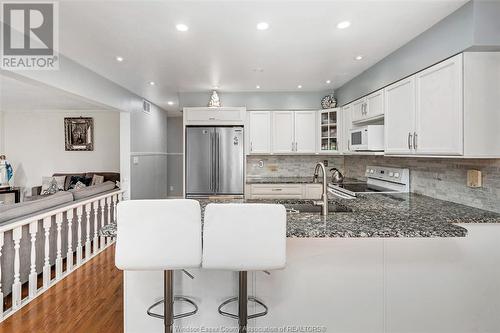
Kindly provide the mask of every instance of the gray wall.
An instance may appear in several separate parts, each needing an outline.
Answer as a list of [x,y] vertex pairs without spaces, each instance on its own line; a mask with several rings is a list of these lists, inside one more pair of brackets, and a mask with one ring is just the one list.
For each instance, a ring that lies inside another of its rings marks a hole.
[[403,78],[463,51],[473,45],[474,39],[474,10],[477,3],[469,2],[456,11],[385,58],[336,90],[336,96],[340,105],[344,105],[354,100],[386,86]]
[[[131,151],[130,156],[131,168],[131,199],[159,199],[167,197],[167,112],[153,105],[150,114],[146,114],[140,110],[132,111],[130,124],[131,128]],[[133,164],[134,158],[138,158],[138,164]]]
[[[408,158],[373,156],[344,156],[345,168],[347,177],[364,178],[364,172],[367,165],[377,165],[410,168],[410,174],[411,192],[417,193],[440,199],[488,210],[500,212],[500,160],[489,160],[485,159],[477,160],[433,158]],[[483,188],[469,188],[466,184],[468,169],[482,170]]]
[[[320,105],[322,97],[331,92],[322,91],[320,92],[225,92],[220,92],[219,95],[221,100],[222,106],[244,106],[249,110],[273,109],[278,110],[311,109],[321,109]],[[180,107],[192,107],[207,106],[210,96],[210,92],[196,92],[192,93],[179,93]]]
[[183,147],[182,142],[183,132],[182,134],[183,126],[183,117],[168,117],[167,138],[168,145],[167,150],[168,154],[167,169],[167,177],[168,191],[167,193],[169,197],[182,197],[183,193],[182,189],[183,187]]

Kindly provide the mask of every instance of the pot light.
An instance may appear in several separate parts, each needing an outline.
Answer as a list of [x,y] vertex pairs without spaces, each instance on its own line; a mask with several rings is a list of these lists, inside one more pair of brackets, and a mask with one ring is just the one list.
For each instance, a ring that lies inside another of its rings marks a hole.
[[256,85],[256,89],[260,89],[260,85]]
[[339,29],[343,29],[347,28],[351,25],[350,21],[342,21],[337,24],[337,28]]
[[121,62],[125,59],[124,58],[120,56],[116,56],[115,60],[116,58],[116,61]]
[[298,85],[297,88],[300,89],[302,88],[302,85]]
[[219,86],[213,86],[213,90],[218,90],[219,88]]
[[190,30],[188,29],[190,28],[186,25],[181,23],[182,24],[177,24],[176,27],[177,30],[183,32]]
[[174,105],[174,102],[172,101],[168,101],[167,104],[171,106],[172,105]]
[[364,59],[363,58],[363,56],[359,55],[354,58],[354,59],[359,61],[360,60]]
[[266,22],[261,22],[257,24],[256,28],[259,30],[267,30],[269,28],[269,24]]
[[330,84],[331,82],[331,80],[326,80],[326,84]]
[[150,86],[154,86],[156,83],[154,81],[150,81],[149,84]]

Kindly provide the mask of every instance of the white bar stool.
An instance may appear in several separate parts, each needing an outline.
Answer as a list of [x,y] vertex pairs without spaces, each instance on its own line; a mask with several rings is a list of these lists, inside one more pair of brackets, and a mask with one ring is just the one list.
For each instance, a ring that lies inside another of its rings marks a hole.
[[[179,200],[133,200],[120,202],[117,206],[117,234],[115,264],[119,269],[141,271],[164,270],[164,299],[152,305],[147,311],[148,315],[158,318],[164,319],[165,332],[172,332],[174,319],[182,318],[195,314],[199,308],[191,299],[173,295],[173,270],[192,268],[197,268],[201,266],[202,247],[201,230],[201,211],[199,203],[194,200],[177,199]],[[174,315],[174,301],[180,301],[190,303],[195,310],[188,312]],[[153,313],[152,309],[164,302],[164,315]]]
[[[268,204],[208,204],[205,209],[203,233],[203,257],[202,268],[207,269],[217,269],[239,271],[239,296],[228,299],[219,306],[218,310],[221,315],[238,319],[240,332],[246,332],[248,319],[256,318],[266,315],[268,311],[267,306],[259,300],[253,297],[248,297],[247,290],[247,271],[282,269],[286,263],[286,211],[284,205]],[[248,315],[248,301],[256,302],[263,307],[264,311]],[[223,310],[223,306],[238,300],[238,314],[229,313]]]

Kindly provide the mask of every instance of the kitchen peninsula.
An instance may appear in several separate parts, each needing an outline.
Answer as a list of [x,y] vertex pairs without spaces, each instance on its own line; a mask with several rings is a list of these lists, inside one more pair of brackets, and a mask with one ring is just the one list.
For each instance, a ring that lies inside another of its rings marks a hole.
[[[262,272],[252,272],[249,277],[249,293],[263,299],[271,310],[267,316],[249,321],[251,327],[269,327],[280,326],[285,322],[291,325],[324,327],[342,332],[416,332],[471,332],[474,325],[481,332],[487,332],[489,327],[497,327],[500,319],[487,313],[493,309],[499,309],[500,289],[491,287],[500,279],[500,270],[492,263],[500,261],[500,251],[496,245],[500,242],[500,214],[485,211],[412,193],[395,194],[373,194],[361,195],[353,201],[330,197],[330,214],[324,217],[315,211],[309,200],[274,200],[287,206],[287,265],[284,270],[274,271],[269,275]],[[234,327],[234,320],[218,316],[216,309],[219,303],[236,292],[237,282],[236,273],[196,269],[190,271],[195,277],[194,281],[176,271],[176,293],[190,296],[198,302],[201,311],[196,316],[180,320],[181,327]],[[151,320],[143,310],[162,296],[162,272],[137,272],[125,271],[125,314],[126,332],[161,330],[162,321]],[[200,200],[202,211],[208,202],[242,202],[243,199],[220,199]],[[410,312],[412,318],[427,318],[407,327]],[[303,311],[304,304],[311,304],[316,311]],[[481,297],[485,292],[496,297]],[[356,320],[361,315],[364,321]],[[112,226],[107,231],[113,233]]]

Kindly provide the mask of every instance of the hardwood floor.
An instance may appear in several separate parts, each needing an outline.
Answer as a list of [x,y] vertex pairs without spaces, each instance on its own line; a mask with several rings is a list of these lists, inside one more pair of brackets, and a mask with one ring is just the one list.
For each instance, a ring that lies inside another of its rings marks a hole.
[[114,245],[113,245],[78,269],[0,324],[0,333],[39,333],[73,332],[92,333],[102,332],[108,333],[123,332],[123,297],[122,272],[115,267],[114,262]]

